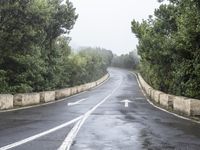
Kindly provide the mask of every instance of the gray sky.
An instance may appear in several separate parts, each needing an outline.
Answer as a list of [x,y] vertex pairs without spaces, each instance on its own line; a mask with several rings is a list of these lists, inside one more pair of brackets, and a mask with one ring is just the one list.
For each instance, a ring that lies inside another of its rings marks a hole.
[[159,3],[155,0],[71,0],[76,8],[76,12],[80,15],[73,29],[70,34],[70,37],[72,37],[71,46],[75,48],[84,46],[99,47],[105,48],[111,50],[117,54],[127,53],[130,51],[135,49],[137,44],[137,40],[134,35],[131,31],[131,21],[134,19],[140,21],[143,19],[147,19],[149,15],[153,14],[154,9],[158,7]]

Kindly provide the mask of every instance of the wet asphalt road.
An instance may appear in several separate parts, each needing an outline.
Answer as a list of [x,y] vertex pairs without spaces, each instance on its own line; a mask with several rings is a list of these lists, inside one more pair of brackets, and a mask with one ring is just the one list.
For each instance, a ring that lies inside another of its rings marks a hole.
[[[80,129],[74,139],[70,149],[73,150],[166,150],[200,150],[200,125],[192,122],[181,119],[160,110],[159,110],[148,103],[142,93],[139,87],[136,79],[132,74],[127,71],[118,69],[111,68],[109,69],[110,79],[99,87],[73,97],[69,98],[65,101],[59,102],[54,104],[22,110],[12,112],[0,113],[0,150],[6,150],[1,147],[3,147],[48,130],[63,124],[75,118],[85,114],[87,115]],[[57,150],[77,123],[76,122],[67,126],[48,134],[22,144],[21,144],[11,149],[18,150]],[[125,107],[124,103],[119,102],[126,99],[130,100],[129,106]],[[86,99],[75,105],[68,106],[68,103],[76,102],[83,99]],[[99,106],[89,114],[86,113],[97,105]]]

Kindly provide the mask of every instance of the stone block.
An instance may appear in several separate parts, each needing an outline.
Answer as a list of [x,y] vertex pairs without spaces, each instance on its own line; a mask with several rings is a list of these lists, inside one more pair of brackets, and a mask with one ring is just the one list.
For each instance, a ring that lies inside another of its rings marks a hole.
[[174,97],[173,105],[173,109],[178,112],[185,114],[189,116],[191,114],[190,111],[190,100],[185,97],[177,96]]
[[13,95],[9,94],[0,94],[0,109],[2,110],[6,109],[10,109],[13,108]]
[[40,102],[40,94],[38,93],[27,93],[25,94],[18,94],[14,95],[14,106],[25,106],[39,104]]
[[44,103],[52,101],[55,101],[55,91],[44,91],[46,92],[41,92],[40,95],[40,102]]
[[55,91],[55,98],[56,100],[60,99],[65,98],[71,95],[71,88],[64,88],[66,89],[62,89]]

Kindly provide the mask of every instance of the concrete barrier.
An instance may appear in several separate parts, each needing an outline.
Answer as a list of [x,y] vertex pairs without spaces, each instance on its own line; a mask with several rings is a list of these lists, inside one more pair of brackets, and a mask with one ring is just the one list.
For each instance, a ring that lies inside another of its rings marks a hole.
[[161,105],[167,108],[173,108],[173,103],[174,97],[173,96],[168,94],[163,93],[161,94],[160,95],[160,100],[159,98],[160,105]]
[[79,93],[84,91],[84,85],[79,85],[81,86],[77,86],[77,92]]
[[85,85],[87,89],[91,89],[92,87],[90,83],[89,83],[85,84]]
[[173,109],[173,110],[182,114],[184,114],[190,116],[200,116],[200,100],[188,98],[186,97],[177,96],[165,93],[154,89],[147,83],[145,81],[140,74],[138,74],[138,78],[140,83],[142,87],[149,97],[157,103],[167,108]]
[[188,116],[191,115],[190,110],[190,100],[185,97],[175,96],[173,103],[173,107],[175,111],[188,115]]
[[92,82],[91,84],[91,88],[93,88],[97,86],[96,82]]
[[97,81],[89,83],[88,83],[81,85],[69,88],[63,89],[62,89],[55,91],[55,98],[57,99],[61,99],[69,96],[74,95],[81,92],[88,90],[98,85],[97,82],[99,82],[99,84],[105,81],[109,76],[108,74],[106,75]]
[[149,96],[151,96],[152,87],[148,84],[147,84],[145,80],[144,82],[144,80],[140,74],[138,74],[138,77],[142,87]]
[[89,89],[93,88],[92,87],[91,83],[89,83],[87,84],[88,88]]
[[151,94],[151,92],[152,88],[149,88],[145,90],[145,91],[149,97]]
[[74,87],[62,89],[54,91],[46,91],[38,93],[31,93],[19,94],[15,94],[14,96],[10,94],[0,94],[0,110],[5,109],[9,109],[14,107],[15,106],[24,106],[33,105],[41,103],[44,103],[60,99],[65,98],[72,95],[85,91],[94,87],[100,84],[106,80],[109,76],[109,74],[107,74],[100,79],[94,82],[89,83]]
[[190,114],[193,116],[200,116],[200,100],[194,99],[189,99],[190,101]]
[[200,100],[194,99],[192,99],[185,97],[176,96],[174,102],[174,110],[181,113],[185,114],[189,116],[200,116]]
[[84,84],[84,91],[88,90],[89,88],[87,84]]
[[150,89],[150,95],[149,95],[152,100],[153,100],[155,91],[154,89]]
[[155,91],[154,96],[153,98],[156,103],[160,103],[160,95],[163,94],[161,91]]
[[84,84],[84,87],[85,91],[89,89],[89,88],[88,84]]
[[97,80],[96,83],[96,85],[100,85],[101,84],[101,80]]
[[40,95],[40,102],[45,103],[46,102],[55,101],[55,91],[44,91],[46,92],[41,92]]
[[73,87],[69,89],[71,89],[71,95],[77,94],[78,92],[78,91],[77,87]]
[[13,95],[9,94],[0,94],[0,109],[2,110],[6,109],[10,109],[13,108]]
[[18,94],[14,95],[14,106],[25,106],[39,104],[40,102],[40,94],[38,93],[28,93],[26,94]]
[[64,89],[56,90],[55,93],[55,98],[56,100],[61,99],[67,97],[71,95],[71,88],[66,88]]

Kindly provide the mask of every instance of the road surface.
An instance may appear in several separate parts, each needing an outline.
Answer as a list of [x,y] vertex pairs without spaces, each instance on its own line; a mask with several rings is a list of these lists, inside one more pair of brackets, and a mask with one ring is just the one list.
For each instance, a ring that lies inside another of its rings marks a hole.
[[154,107],[148,103],[138,85],[136,78],[129,71],[111,68],[109,70],[110,76],[109,80],[102,85],[96,88],[67,99],[67,100],[53,104],[22,110],[10,112],[0,113],[0,150],[12,149],[17,150],[62,150],[66,149],[77,150],[166,150],[200,150],[200,125],[189,121],[184,120],[162,111]]

